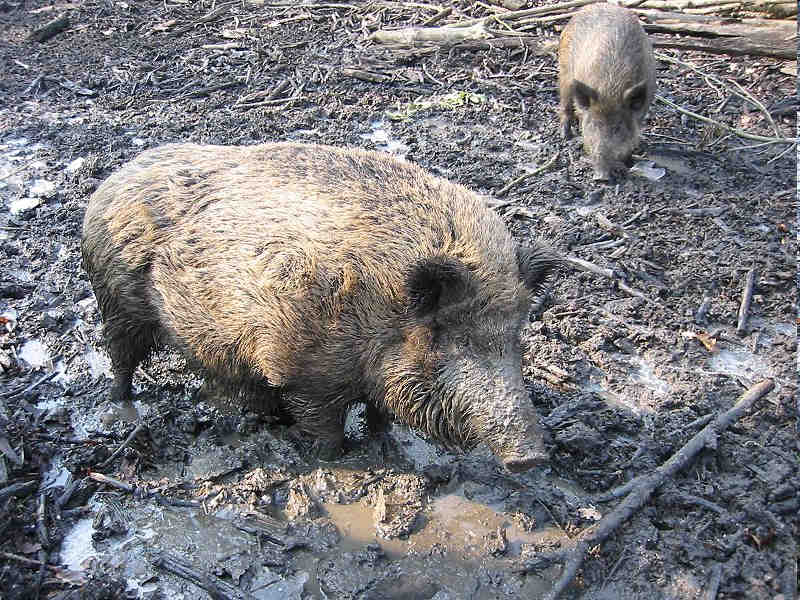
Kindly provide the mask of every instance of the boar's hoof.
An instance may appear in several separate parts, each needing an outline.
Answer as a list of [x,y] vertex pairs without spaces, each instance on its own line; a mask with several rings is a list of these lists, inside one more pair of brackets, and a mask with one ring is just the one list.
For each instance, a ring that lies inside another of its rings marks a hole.
[[288,428],[287,433],[288,438],[302,454],[308,457],[325,461],[332,461],[337,459],[341,455],[342,445],[342,439],[334,440],[326,439],[316,434],[312,434],[302,429],[296,424]]
[[594,181],[600,183],[610,183],[612,176],[610,169],[603,169],[597,168],[594,170],[593,179]]
[[517,456],[510,458],[504,459],[504,465],[509,471],[517,473],[526,471],[549,461],[549,456],[544,453],[532,453],[525,456]]

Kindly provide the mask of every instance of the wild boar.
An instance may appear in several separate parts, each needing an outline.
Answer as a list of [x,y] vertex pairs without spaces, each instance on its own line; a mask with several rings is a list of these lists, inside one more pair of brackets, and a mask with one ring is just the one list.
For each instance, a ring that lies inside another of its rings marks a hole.
[[640,129],[656,91],[655,65],[651,44],[635,13],[625,8],[609,4],[595,4],[581,10],[573,16],[561,34],[559,50],[559,76],[561,133],[564,138],[571,138],[571,122],[576,115],[581,125],[584,148],[594,167],[594,179],[609,180],[614,172],[625,168],[639,140]]
[[392,417],[447,445],[468,448],[484,441],[510,471],[525,470],[547,458],[532,402],[523,382],[519,338],[532,295],[540,293],[560,260],[541,243],[518,248],[502,221],[477,194],[387,154],[309,144],[272,143],[246,147],[173,144],[146,151],[107,179],[90,198],[85,216],[82,243],[83,264],[98,300],[115,377],[111,396],[116,403],[130,400],[132,371],[152,350],[164,344],[176,347],[217,381],[226,381],[230,390],[276,390],[277,410],[288,412],[302,432],[312,437],[319,457],[332,460],[340,452],[348,406],[364,401],[373,423]]

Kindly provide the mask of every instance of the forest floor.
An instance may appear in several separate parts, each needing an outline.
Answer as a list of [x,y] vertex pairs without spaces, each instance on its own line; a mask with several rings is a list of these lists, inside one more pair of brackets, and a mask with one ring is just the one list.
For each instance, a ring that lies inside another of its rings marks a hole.
[[[649,113],[636,171],[612,185],[597,184],[579,146],[558,138],[557,60],[522,48],[458,46],[401,50],[383,47],[368,37],[377,29],[422,24],[446,4],[386,2],[289,3],[89,0],[57,6],[45,1],[0,2],[0,474],[0,588],[4,600],[40,598],[167,598],[508,599],[541,597],[561,574],[561,565],[531,568],[540,553],[570,547],[620,500],[600,501],[598,495],[657,468],[754,383],[771,378],[776,386],[602,544],[593,549],[565,596],[592,599],[795,598],[797,589],[798,490],[797,287],[797,148],[742,139],[657,101]],[[524,374],[548,435],[550,465],[510,476],[483,447],[467,455],[450,454],[397,424],[389,447],[365,436],[354,413],[342,459],[326,464],[309,460],[280,426],[264,423],[257,413],[221,407],[199,397],[202,373],[190,373],[180,355],[163,350],[143,366],[135,380],[139,425],[126,422],[109,405],[110,367],[102,342],[96,301],[80,264],[81,223],[88,197],[105,177],[144,149],[177,140],[228,145],[293,140],[385,150],[490,197],[517,239],[544,238],[565,254],[602,268],[564,272],[525,332]],[[796,79],[780,60],[661,50],[699,69],[658,60],[659,94],[677,105],[757,135],[792,137],[796,131]],[[70,27],[44,42],[27,41],[30,33],[64,11]],[[443,24],[486,15],[484,4],[457,0]],[[750,271],[754,272],[752,301],[737,334],[737,316]],[[735,93],[737,84],[763,103],[764,111]],[[557,25],[544,24],[536,34],[555,40]]]

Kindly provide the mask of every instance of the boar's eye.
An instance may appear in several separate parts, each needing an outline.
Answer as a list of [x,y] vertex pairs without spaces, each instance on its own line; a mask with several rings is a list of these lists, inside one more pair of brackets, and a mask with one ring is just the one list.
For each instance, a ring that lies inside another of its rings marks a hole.
[[563,264],[563,260],[553,250],[542,244],[538,244],[531,247],[517,247],[517,260],[521,279],[526,288],[533,294],[537,295],[543,292],[553,272]]
[[624,96],[624,103],[633,111],[638,111],[642,110],[645,104],[647,95],[647,82],[640,82],[640,83],[626,90]]
[[409,308],[420,316],[428,315],[443,307],[459,301],[465,296],[468,288],[469,274],[466,267],[458,261],[449,257],[442,256],[422,259],[412,266],[406,277],[406,290],[409,301]]
[[575,102],[580,108],[585,110],[589,108],[592,102],[596,102],[598,98],[597,92],[592,88],[580,81],[575,80],[572,84],[572,96]]

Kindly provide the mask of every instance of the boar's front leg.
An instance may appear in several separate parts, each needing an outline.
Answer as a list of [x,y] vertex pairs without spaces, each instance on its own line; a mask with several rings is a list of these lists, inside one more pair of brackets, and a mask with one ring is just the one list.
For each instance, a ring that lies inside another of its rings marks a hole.
[[342,396],[337,394],[322,394],[304,391],[284,391],[283,395],[286,408],[295,421],[298,430],[312,441],[312,453],[320,459],[328,461],[337,459],[341,453],[347,409],[350,404],[350,400],[343,400]]

